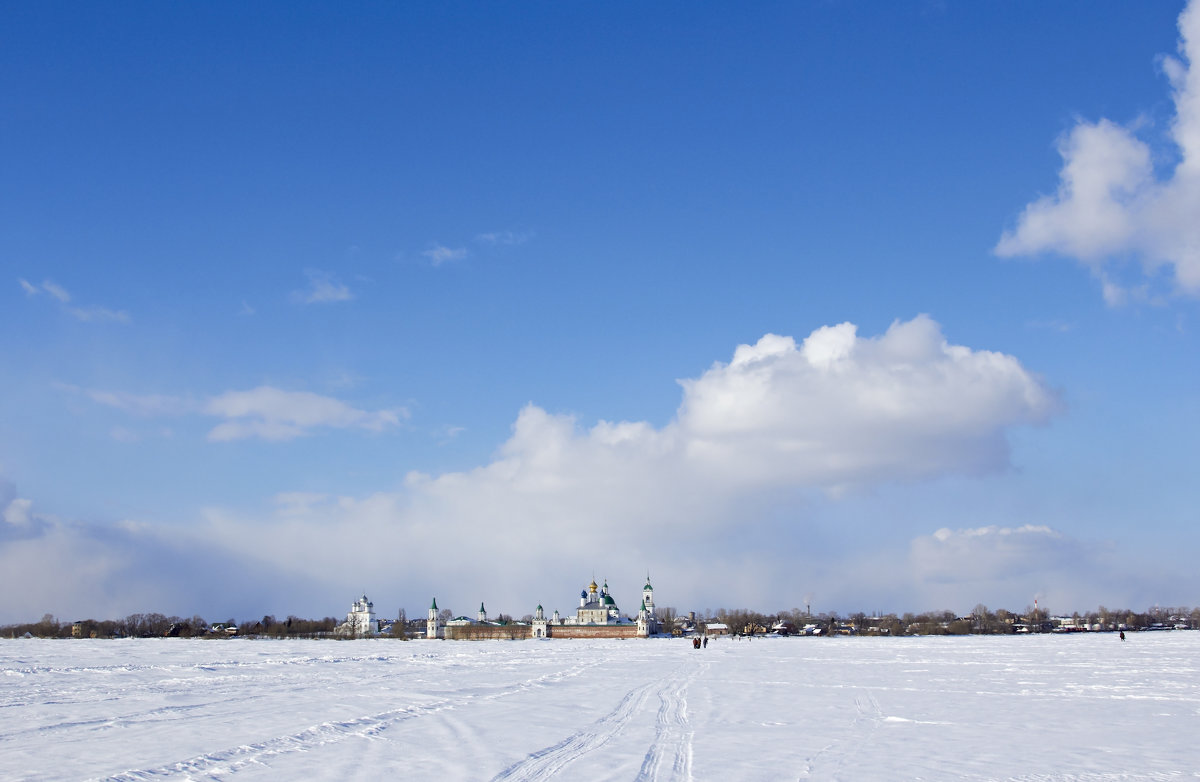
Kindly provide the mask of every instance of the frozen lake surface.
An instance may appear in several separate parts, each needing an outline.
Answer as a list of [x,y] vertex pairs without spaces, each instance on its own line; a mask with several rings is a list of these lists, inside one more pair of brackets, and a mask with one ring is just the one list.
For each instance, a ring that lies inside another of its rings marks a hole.
[[0,640],[0,779],[378,779],[563,779],[1140,780],[1200,778],[1200,632],[1132,633],[1124,644],[1110,634],[1030,637],[721,639],[698,651],[684,640],[461,642],[215,640]]

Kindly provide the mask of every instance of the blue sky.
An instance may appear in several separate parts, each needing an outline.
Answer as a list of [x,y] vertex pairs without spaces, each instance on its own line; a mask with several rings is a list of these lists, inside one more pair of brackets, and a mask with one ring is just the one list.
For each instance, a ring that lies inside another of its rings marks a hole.
[[339,614],[364,589],[384,614],[478,603],[521,616],[538,603],[564,610],[594,573],[630,604],[649,570],[665,606],[890,611],[1044,604],[1055,610],[1197,604],[1195,469],[1200,413],[1196,328],[1200,259],[1200,79],[1190,69],[1200,38],[1182,3],[841,4],[693,4],[283,5],[45,4],[6,8],[0,30],[0,512],[0,620],[118,616],[137,611],[225,616]]

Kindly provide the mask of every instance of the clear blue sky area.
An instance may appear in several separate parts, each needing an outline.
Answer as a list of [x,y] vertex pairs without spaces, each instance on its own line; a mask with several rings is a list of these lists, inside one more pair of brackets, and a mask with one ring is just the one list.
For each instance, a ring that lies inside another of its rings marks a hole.
[[1060,610],[1200,604],[1195,471],[1200,414],[1197,320],[1200,177],[1189,174],[1189,130],[1199,132],[1200,76],[1190,79],[1185,6],[1177,2],[945,3],[900,3],[8,4],[0,21],[0,620],[132,613],[326,615],[341,612],[365,588],[383,613],[420,613],[431,597],[461,613],[481,601],[519,617],[538,603],[564,610],[594,573],[631,609],[649,571],[665,606],[858,611],[1041,605]]

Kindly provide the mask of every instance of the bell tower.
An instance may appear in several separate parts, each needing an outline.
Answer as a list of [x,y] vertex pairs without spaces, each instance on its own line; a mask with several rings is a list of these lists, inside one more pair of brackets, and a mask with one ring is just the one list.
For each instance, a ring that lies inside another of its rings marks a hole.
[[426,637],[433,640],[442,636],[440,625],[438,618],[438,608],[436,602],[436,598],[433,598],[431,606],[428,611],[427,626],[427,630]]

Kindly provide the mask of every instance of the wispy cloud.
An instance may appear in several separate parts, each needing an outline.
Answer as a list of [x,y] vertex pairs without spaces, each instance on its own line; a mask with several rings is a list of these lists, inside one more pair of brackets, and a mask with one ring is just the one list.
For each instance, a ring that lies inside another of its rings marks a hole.
[[59,301],[63,303],[67,303],[71,300],[71,296],[65,289],[49,280],[45,280],[42,284],[42,289]]
[[199,410],[199,405],[188,397],[158,394],[136,394],[84,388],[73,384],[55,383],[54,387],[60,390],[84,396],[99,404],[143,417],[176,416]]
[[437,429],[433,434],[439,444],[444,445],[455,439],[467,430],[465,426],[446,425]]
[[439,244],[435,244],[431,248],[424,251],[422,255],[430,260],[435,267],[449,261],[460,260],[467,257],[468,251],[464,248],[452,248]]
[[[226,419],[210,431],[207,440],[221,442],[255,438],[276,441],[284,441],[307,435],[318,429],[357,429],[376,432],[398,425],[410,416],[408,410],[402,407],[371,411],[358,408],[334,398],[304,391],[289,391],[269,386],[262,386],[244,391],[229,391],[205,400],[184,396],[153,394],[136,394],[84,388],[72,384],[55,383],[57,389],[84,396],[99,404],[141,417],[177,417],[199,414]],[[117,426],[111,432],[115,440],[130,441],[136,434]]]
[[1072,331],[1076,328],[1075,322],[1058,319],[1036,319],[1027,322],[1028,328],[1038,330],[1046,330],[1064,333]]
[[536,235],[532,232],[517,232],[509,230],[504,231],[483,233],[476,236],[476,241],[484,244],[493,245],[503,245],[514,246],[523,244],[532,239]]
[[18,282],[28,298],[44,293],[57,301],[68,314],[83,322],[111,322],[127,324],[131,322],[129,314],[123,310],[114,310],[99,306],[69,306],[72,296],[65,288],[49,279],[45,280],[39,285],[35,285],[23,278],[19,278]]
[[291,295],[293,301],[306,304],[343,302],[352,300],[354,296],[348,287],[337,280],[335,276],[329,273],[313,269],[305,270],[305,275],[308,279],[308,288],[293,291]]
[[400,423],[409,413],[403,408],[368,411],[354,407],[336,399],[308,392],[284,390],[268,386],[261,386],[247,391],[232,391],[210,399],[204,407],[204,413],[227,419],[209,432],[208,440],[220,442],[251,438],[271,440],[289,440],[308,434],[315,428],[360,429],[377,432]]
[[92,306],[90,307],[70,307],[66,310],[77,319],[84,322],[113,322],[127,324],[132,321],[126,311],[115,311],[104,307]]
[[126,443],[135,443],[140,441],[141,437],[137,432],[122,426],[115,426],[110,429],[110,436],[114,441]]

